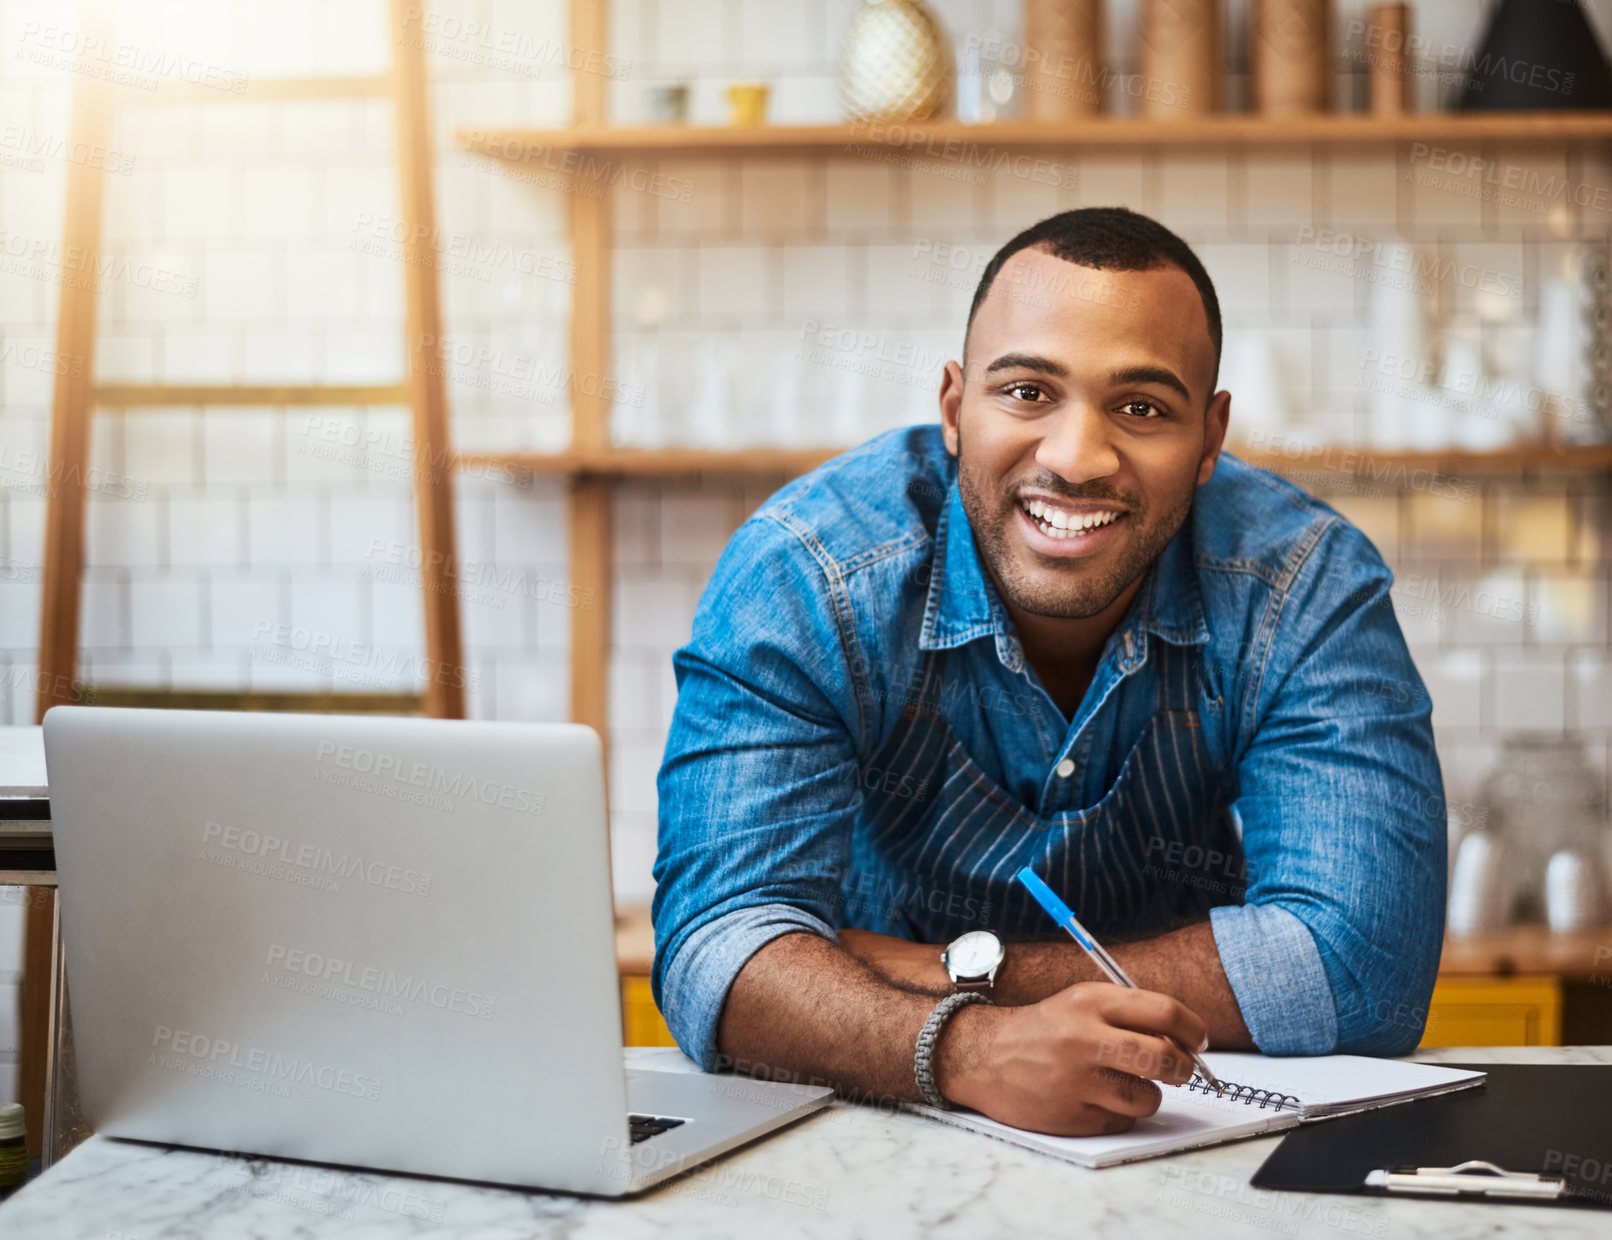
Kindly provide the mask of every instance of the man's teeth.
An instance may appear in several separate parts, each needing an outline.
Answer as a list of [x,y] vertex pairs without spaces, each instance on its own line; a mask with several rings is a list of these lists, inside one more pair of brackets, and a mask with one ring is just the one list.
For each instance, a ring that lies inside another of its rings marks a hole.
[[1033,500],[1023,504],[1024,509],[1036,520],[1039,528],[1048,535],[1057,538],[1083,537],[1087,531],[1110,523],[1122,514],[1117,511],[1107,511],[1083,513],[1073,513],[1050,506],[1038,500]]

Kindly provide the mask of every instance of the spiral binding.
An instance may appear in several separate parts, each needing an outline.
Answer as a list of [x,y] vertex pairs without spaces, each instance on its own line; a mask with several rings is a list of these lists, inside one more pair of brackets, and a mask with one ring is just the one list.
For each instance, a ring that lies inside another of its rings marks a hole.
[[[1220,1095],[1224,1100],[1235,1102],[1240,1101],[1247,1105],[1258,1104],[1260,1109],[1270,1108],[1280,1112],[1285,1106],[1297,1110],[1303,1105],[1298,1097],[1269,1090],[1258,1089],[1233,1082],[1221,1081],[1224,1093]],[[1206,1094],[1216,1094],[1214,1087],[1199,1074],[1195,1074],[1187,1086],[1188,1091],[1200,1091]]]

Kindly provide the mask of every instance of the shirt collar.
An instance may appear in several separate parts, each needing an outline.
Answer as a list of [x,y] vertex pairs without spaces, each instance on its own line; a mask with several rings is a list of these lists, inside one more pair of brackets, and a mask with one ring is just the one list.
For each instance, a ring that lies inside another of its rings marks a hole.
[[[986,635],[995,636],[998,657],[1010,671],[1022,671],[1024,659],[1010,619],[978,557],[973,535],[955,475],[939,519],[919,647],[928,650],[952,648]],[[1175,645],[1202,645],[1210,639],[1193,559],[1191,514],[1148,571],[1143,584],[1111,642],[1123,643],[1122,665],[1127,671],[1144,661],[1147,643],[1137,639],[1149,632]]]

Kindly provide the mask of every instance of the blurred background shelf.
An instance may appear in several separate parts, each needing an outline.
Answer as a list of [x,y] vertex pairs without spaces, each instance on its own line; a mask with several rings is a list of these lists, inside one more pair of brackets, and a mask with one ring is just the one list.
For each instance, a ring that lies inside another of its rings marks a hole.
[[806,473],[847,449],[832,447],[795,449],[783,448],[758,448],[727,450],[670,447],[662,449],[636,449],[620,448],[589,452],[527,453],[459,453],[460,468],[503,468],[567,476],[658,477],[698,474],[715,474],[739,477],[758,475]]
[[1546,974],[1577,978],[1605,975],[1607,987],[1612,987],[1612,925],[1569,933],[1554,933],[1543,925],[1519,925],[1488,933],[1446,940],[1440,967],[1441,976],[1472,976],[1501,977],[1526,974]]
[[1446,449],[1431,451],[1384,451],[1365,445],[1313,445],[1297,456],[1285,452],[1231,451],[1245,461],[1281,474],[1307,473],[1318,469],[1376,477],[1395,477],[1420,471],[1452,475],[1476,473],[1518,473],[1541,470],[1594,474],[1612,469],[1612,444],[1576,445],[1535,444],[1481,451]]
[[420,716],[429,714],[424,694],[410,692],[225,690],[80,684],[74,686],[74,701],[90,706],[293,713],[367,714]]
[[226,407],[306,406],[310,407],[390,405],[407,406],[411,396],[407,384],[390,384],[96,384],[93,400],[98,407],[121,410]]
[[1574,1045],[1603,1042],[1612,1026],[1612,924],[1559,934],[1540,924],[1523,924],[1468,937],[1447,937],[1428,1014],[1423,1046],[1482,1045]]
[[564,128],[459,128],[456,138],[466,149],[504,159],[530,161],[537,150],[652,155],[661,151],[740,154],[806,154],[848,148],[895,146],[916,154],[966,159],[969,148],[1028,149],[1087,147],[1271,146],[1473,142],[1527,143],[1546,142],[1590,143],[1612,141],[1612,117],[1601,111],[1499,114],[1416,113],[1395,117],[1345,114],[1287,118],[1246,115],[1219,115],[1163,120],[1103,119],[1056,123],[1012,121],[976,125],[950,121],[901,124],[604,126],[583,124]]
[[[670,447],[658,449],[615,448],[596,451],[461,453],[456,457],[461,468],[504,468],[543,474],[628,478],[685,476],[695,474],[740,477],[806,473],[845,451],[849,447],[709,449]],[[1298,454],[1232,450],[1234,455],[1253,464],[1282,474],[1311,473],[1321,470],[1389,479],[1423,471],[1448,475],[1546,470],[1591,474],[1612,469],[1612,444],[1565,446],[1535,445],[1485,451],[1384,452],[1357,445],[1313,445]]]

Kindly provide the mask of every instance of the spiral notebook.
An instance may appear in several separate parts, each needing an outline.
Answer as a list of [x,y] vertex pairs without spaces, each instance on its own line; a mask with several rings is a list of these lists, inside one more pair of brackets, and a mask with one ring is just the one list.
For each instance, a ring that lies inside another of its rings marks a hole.
[[1187,1085],[1162,1087],[1163,1100],[1156,1114],[1138,1120],[1129,1131],[1112,1136],[1055,1137],[1014,1128],[973,1112],[945,1111],[915,1104],[911,1109],[925,1116],[1094,1169],[1285,1130],[1303,1122],[1370,1109],[1480,1085],[1486,1077],[1481,1071],[1347,1055],[1284,1059],[1248,1053],[1216,1052],[1204,1056],[1226,1090],[1220,1096],[1196,1074]]

